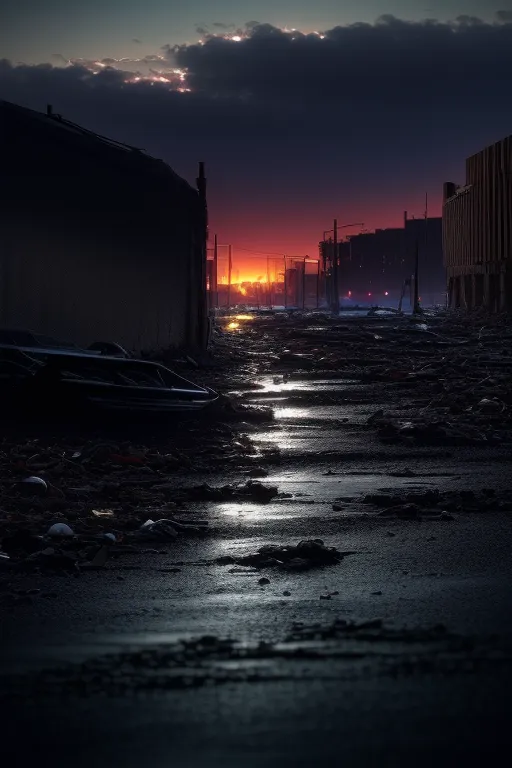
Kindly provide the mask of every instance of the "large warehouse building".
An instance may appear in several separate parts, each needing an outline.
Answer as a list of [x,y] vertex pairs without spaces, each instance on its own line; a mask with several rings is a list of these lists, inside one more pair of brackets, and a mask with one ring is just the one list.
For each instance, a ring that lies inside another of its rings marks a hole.
[[466,182],[463,187],[450,183],[444,184],[443,207],[443,237],[444,259],[447,271],[449,302],[451,307],[468,309],[484,307],[493,312],[512,311],[512,135],[466,159]]
[[134,351],[183,346],[203,347],[206,337],[206,207],[204,174],[200,173],[197,191],[163,162],[150,157],[142,151],[99,136],[48,111],[44,114],[0,101],[0,326],[27,329],[84,345],[97,340],[117,342]]

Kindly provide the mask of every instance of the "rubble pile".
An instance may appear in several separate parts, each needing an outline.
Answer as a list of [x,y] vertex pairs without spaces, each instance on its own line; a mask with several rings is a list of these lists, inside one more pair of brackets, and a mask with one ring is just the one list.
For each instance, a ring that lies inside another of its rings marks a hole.
[[338,551],[335,547],[326,547],[323,541],[318,539],[300,541],[297,545],[269,545],[261,547],[257,552],[239,557],[224,556],[217,560],[217,564],[244,566],[251,566],[257,569],[276,568],[292,571],[302,571],[340,563],[344,556],[351,553]]
[[320,313],[303,312],[256,318],[234,334],[225,334],[214,346],[221,356],[229,349],[246,350],[246,358],[237,375],[252,379],[261,374],[284,374],[292,383],[294,377],[327,378],[338,377],[360,384],[378,386],[389,407],[374,413],[367,423],[382,442],[426,446],[504,446],[512,444],[512,323],[510,318],[499,316],[493,318],[449,312],[426,312],[418,319],[393,313],[353,319],[349,324]]
[[[66,442],[45,444],[37,439],[18,444],[3,440],[0,458],[0,570],[57,570],[73,572],[105,564],[106,559],[143,546],[145,542],[172,543],[175,539],[207,533],[207,521],[195,519],[196,502],[235,501],[268,502],[278,495],[278,489],[251,478],[243,484],[219,487],[204,485],[183,487],[179,479],[185,472],[187,477],[201,464],[202,450],[209,450],[207,437],[195,455],[189,447],[182,451],[175,447],[168,453],[153,447],[97,441],[82,444]],[[237,456],[253,453],[249,438],[237,434],[238,439],[227,444],[228,451],[216,455],[228,462],[233,446]],[[209,435],[210,451],[216,438]]]
[[362,497],[361,502],[375,508],[382,517],[394,517],[404,519],[430,519],[453,520],[452,513],[477,513],[512,512],[512,494],[510,490],[499,491],[489,488],[483,488],[479,493],[469,490],[439,491],[439,489],[409,493],[400,492],[368,494]]

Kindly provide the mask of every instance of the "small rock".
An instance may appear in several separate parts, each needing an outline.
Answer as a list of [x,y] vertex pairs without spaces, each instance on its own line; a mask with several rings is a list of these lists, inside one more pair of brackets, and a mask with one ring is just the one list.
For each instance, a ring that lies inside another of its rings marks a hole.
[[256,467],[256,468],[251,469],[248,474],[250,478],[262,478],[267,477],[269,473],[264,469],[260,467]]
[[259,579],[258,582],[261,586],[270,584],[270,580],[268,578],[264,577],[263,577]]
[[320,600],[331,600],[331,595],[329,594],[325,595],[320,595]]
[[283,590],[283,595],[287,597],[291,596],[291,592],[287,590],[285,590],[284,592]]
[[372,595],[379,596],[381,596],[383,594],[382,591],[379,590],[379,591],[372,592]]

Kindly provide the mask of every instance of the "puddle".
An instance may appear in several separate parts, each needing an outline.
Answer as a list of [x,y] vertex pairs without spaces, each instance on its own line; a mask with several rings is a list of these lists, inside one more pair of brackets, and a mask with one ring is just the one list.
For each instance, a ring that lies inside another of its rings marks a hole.
[[[361,386],[361,382],[353,379],[292,379],[284,382],[282,376],[267,376],[257,380],[259,387],[257,392],[262,394],[269,393],[284,394],[291,395],[295,392],[326,392],[334,390],[339,391],[356,386]],[[247,389],[229,391],[229,395],[238,395],[247,394]],[[254,394],[253,389],[250,393]]]

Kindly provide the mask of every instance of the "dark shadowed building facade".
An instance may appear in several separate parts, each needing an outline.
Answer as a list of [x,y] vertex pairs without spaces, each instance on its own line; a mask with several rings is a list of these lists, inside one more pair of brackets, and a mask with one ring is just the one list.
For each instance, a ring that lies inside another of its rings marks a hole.
[[468,309],[484,307],[492,312],[503,311],[512,311],[512,135],[466,159],[466,185],[458,186],[451,182],[444,185],[443,202],[443,236],[444,258],[447,271],[449,302],[451,307]]
[[[349,298],[354,302],[368,304],[380,304],[398,300],[404,281],[411,278],[415,270],[415,254],[418,247],[420,296],[424,305],[445,303],[446,280],[443,262],[442,237],[442,222],[440,217],[415,219],[409,218],[405,212],[403,227],[381,229],[371,232],[354,235],[338,245],[339,263],[338,272],[339,294],[341,298]],[[330,242],[321,242],[320,253],[322,261],[329,263]]]
[[135,351],[176,346],[203,346],[206,338],[206,294],[205,290],[206,226],[205,184],[198,179],[199,193],[162,161],[150,157],[142,151],[99,136],[52,113],[43,114],[0,101],[0,326],[23,328],[83,344],[99,340],[116,341]]

